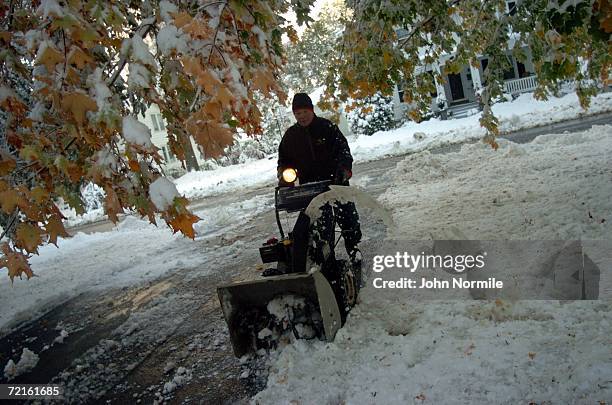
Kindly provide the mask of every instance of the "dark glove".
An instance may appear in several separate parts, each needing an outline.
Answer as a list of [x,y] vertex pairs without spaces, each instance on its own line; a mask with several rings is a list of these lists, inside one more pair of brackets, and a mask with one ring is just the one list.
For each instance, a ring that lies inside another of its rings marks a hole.
[[336,172],[335,177],[334,175],[335,183],[335,184],[340,185],[348,185],[348,181],[352,176],[352,171],[348,169],[343,167],[339,167]]

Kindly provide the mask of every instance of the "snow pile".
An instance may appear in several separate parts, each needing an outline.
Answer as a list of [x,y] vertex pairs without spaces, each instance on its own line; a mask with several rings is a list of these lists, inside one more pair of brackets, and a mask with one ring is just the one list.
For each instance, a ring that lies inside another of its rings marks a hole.
[[163,387],[162,394],[169,394],[176,390],[179,386],[180,387],[192,379],[192,372],[184,367],[179,367],[177,370],[173,379],[165,383]]
[[144,124],[140,122],[132,116],[123,117],[122,133],[124,138],[127,142],[132,144],[141,146],[146,149],[155,148],[151,140],[151,132],[149,128]]
[[499,149],[495,152],[487,145],[480,143],[463,145],[460,152],[434,156],[426,151],[412,155],[401,161],[390,175],[404,181],[388,189],[378,200],[393,211],[397,229],[403,231],[394,236],[398,239],[406,239],[405,229],[411,229],[410,239],[449,239],[449,233],[457,230],[468,239],[530,239],[537,240],[554,239],[565,240],[586,238],[595,239],[612,239],[611,219],[612,203],[609,190],[610,174],[609,158],[612,154],[612,126],[596,126],[589,131],[573,134],[539,136],[529,144],[517,144],[501,139]]
[[[333,343],[302,340],[284,348],[272,366],[266,389],[255,396],[252,403],[340,403],[363,404],[448,403],[596,403],[612,398],[610,339],[612,304],[609,300],[591,301],[475,301],[467,299],[451,301],[424,301],[410,290],[380,290],[368,286],[362,290],[359,301]],[[502,141],[497,152],[482,144],[464,145],[459,152],[437,155],[424,152],[405,158],[388,176],[398,180],[378,199],[392,211],[397,228],[394,238],[415,240],[464,238],[485,240],[538,239],[597,239],[612,240],[610,187],[612,146],[612,126],[599,126],[582,133],[540,136],[533,143],[522,145]],[[609,284],[611,275],[608,267],[602,267],[601,282]],[[366,243],[362,247],[365,258],[377,253]]]
[[11,358],[4,367],[4,377],[9,381],[17,377],[18,376],[27,372],[34,368],[38,364],[39,356],[28,349],[24,348],[21,355],[20,359],[16,365]]
[[163,211],[169,208],[173,205],[174,199],[179,196],[178,191],[174,183],[173,183],[164,176],[158,178],[150,184],[149,191],[150,196],[151,200],[154,204],[158,210]]
[[555,302],[521,302],[510,304],[509,315],[497,322],[492,317],[497,308],[497,303],[453,302],[423,303],[406,298],[403,302],[381,302],[374,292],[365,289],[361,304],[352,311],[347,326],[339,331],[334,342],[298,341],[284,349],[274,365],[268,381],[268,388],[254,397],[253,403],[340,403],[363,404],[448,403],[462,404],[485,403],[596,403],[611,398],[609,336],[611,307],[609,303],[577,302],[566,304]]
[[294,308],[302,308],[305,306],[305,302],[304,298],[292,295],[283,295],[272,300],[268,303],[267,308],[268,312],[279,320],[283,320],[289,317],[288,313],[289,309]]

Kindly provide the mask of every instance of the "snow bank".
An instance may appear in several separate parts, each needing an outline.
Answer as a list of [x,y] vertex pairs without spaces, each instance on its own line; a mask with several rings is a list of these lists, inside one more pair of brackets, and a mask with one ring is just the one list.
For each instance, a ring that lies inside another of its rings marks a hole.
[[[387,294],[368,286],[362,290],[359,301],[333,343],[300,341],[284,348],[272,365],[267,388],[254,397],[252,403],[339,403],[362,404],[449,403],[595,403],[612,399],[612,354],[610,346],[612,303],[608,300],[567,302],[545,301],[424,301],[407,289]],[[458,153],[433,155],[426,151],[408,156],[388,176],[406,181],[394,183],[378,200],[391,211],[398,230],[392,237],[411,240],[468,238],[485,240],[532,239],[612,239],[610,189],[612,145],[612,126],[597,126],[590,130],[574,134],[540,136],[532,143],[521,145],[503,140],[497,152],[483,144],[465,144]],[[604,267],[600,278],[609,284],[612,275]],[[373,255],[366,247],[362,247],[365,257]]]

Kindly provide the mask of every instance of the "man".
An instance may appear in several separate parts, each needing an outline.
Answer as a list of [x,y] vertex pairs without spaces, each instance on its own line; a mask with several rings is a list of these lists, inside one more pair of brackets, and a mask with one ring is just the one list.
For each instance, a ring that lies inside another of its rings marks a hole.
[[[349,180],[352,176],[352,164],[353,160],[346,138],[335,124],[324,118],[316,116],[314,112],[312,101],[306,93],[297,93],[293,98],[292,109],[297,122],[286,131],[279,146],[278,165],[279,182],[280,175],[285,168],[291,167],[296,169],[301,184],[317,181],[330,180],[337,185],[349,185]],[[361,234],[358,214],[353,202],[343,203],[335,203],[335,217],[342,231],[346,249],[353,265],[361,265],[361,254],[357,246],[361,239]],[[325,244],[334,244],[332,223],[333,219],[332,208],[328,203],[322,209],[322,214],[319,220],[314,223],[311,229],[316,249],[311,253],[316,262],[321,263],[326,259],[323,255]]]

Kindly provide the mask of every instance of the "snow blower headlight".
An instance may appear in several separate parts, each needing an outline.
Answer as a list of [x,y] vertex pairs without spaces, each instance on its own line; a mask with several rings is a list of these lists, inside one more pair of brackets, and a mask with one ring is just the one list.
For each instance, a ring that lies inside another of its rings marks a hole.
[[287,168],[283,170],[282,175],[283,180],[287,183],[293,183],[297,178],[297,172],[295,169],[291,168]]

